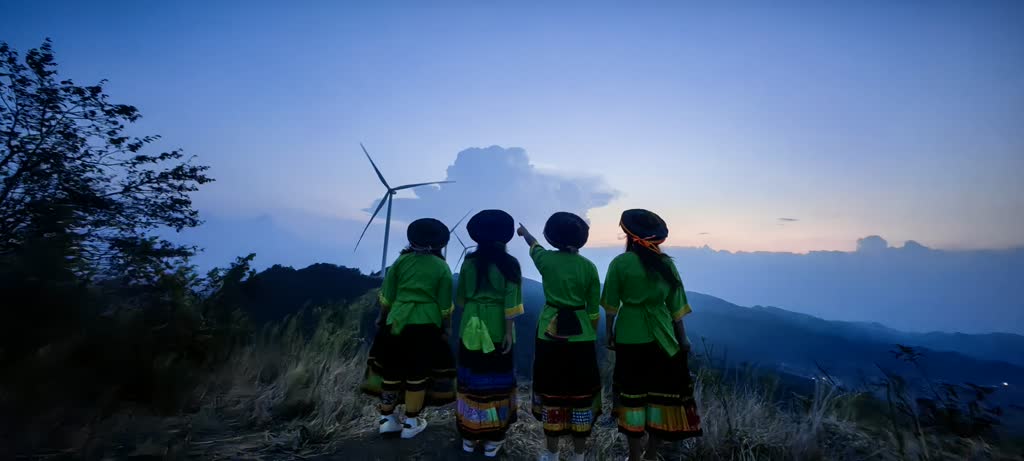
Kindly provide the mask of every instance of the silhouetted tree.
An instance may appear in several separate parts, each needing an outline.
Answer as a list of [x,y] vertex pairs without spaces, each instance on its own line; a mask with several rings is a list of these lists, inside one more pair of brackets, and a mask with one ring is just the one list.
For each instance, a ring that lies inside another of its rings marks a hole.
[[141,118],[136,106],[111,103],[104,91],[104,81],[86,87],[59,77],[50,40],[22,57],[6,43],[0,43],[0,258],[15,258],[34,248],[50,247],[65,270],[81,275],[87,272],[121,276],[131,279],[151,277],[162,261],[185,258],[194,250],[149,236],[154,229],[165,227],[179,230],[200,224],[189,195],[200,185],[212,181],[205,173],[208,167],[194,164],[179,150],[154,153],[143,152],[158,136],[133,137],[126,133],[127,126]]

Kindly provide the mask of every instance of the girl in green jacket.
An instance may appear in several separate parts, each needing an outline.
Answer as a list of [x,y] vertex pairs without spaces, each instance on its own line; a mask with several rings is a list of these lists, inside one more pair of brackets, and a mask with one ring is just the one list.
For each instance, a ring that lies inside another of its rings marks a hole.
[[516,419],[517,413],[514,344],[514,318],[523,314],[521,269],[517,260],[506,252],[506,245],[514,235],[514,219],[502,210],[485,210],[473,216],[466,225],[470,237],[478,244],[476,250],[468,255],[460,268],[455,304],[462,309],[457,374],[457,427],[463,438],[463,451],[473,452],[480,441],[484,442],[484,455],[495,458],[503,444],[507,430]]
[[574,446],[573,461],[584,460],[586,441],[591,432],[594,420],[600,412],[600,395],[601,387],[595,349],[596,327],[599,317],[600,282],[596,266],[577,252],[586,244],[590,228],[583,219],[571,213],[559,212],[551,216],[545,225],[544,237],[556,250],[547,250],[521,225],[518,232],[530,246],[530,255],[542,277],[545,296],[545,305],[541,313],[537,332],[533,374],[533,415],[542,422],[547,441],[547,451],[540,456],[541,461],[558,461],[559,437],[572,435]]
[[[379,297],[381,312],[379,320],[380,330],[371,349],[367,375],[369,383],[377,375],[380,380],[380,386],[368,385],[363,389],[374,394],[379,391],[381,416],[379,430],[381,434],[400,433],[402,438],[411,438],[423,431],[427,423],[419,414],[427,403],[440,405],[453,401],[454,360],[447,343],[450,315],[453,309],[452,296],[452,273],[441,252],[449,240],[449,228],[436,219],[425,218],[414,221],[408,227],[407,233],[409,245],[387,271]],[[397,404],[405,402],[405,419],[401,424],[395,412]]]
[[[616,351],[613,381],[616,403],[614,412],[620,432],[627,436],[631,461],[658,459],[657,449],[659,440],[674,441],[701,435],[700,421],[696,411],[687,359],[690,348],[682,319],[690,310],[679,274],[670,257],[661,253],[660,246],[669,233],[665,223],[658,215],[646,210],[634,209],[623,212],[620,226],[627,236],[626,252],[615,258],[607,271],[602,300],[607,316],[606,325],[610,348]],[[642,438],[646,433],[649,437],[645,453]]]

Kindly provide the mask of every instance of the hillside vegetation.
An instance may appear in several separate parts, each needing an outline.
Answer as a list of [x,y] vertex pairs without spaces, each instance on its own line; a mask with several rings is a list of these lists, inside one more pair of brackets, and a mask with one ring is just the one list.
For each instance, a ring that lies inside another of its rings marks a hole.
[[[288,291],[295,274],[318,274],[327,299],[352,299],[319,304],[288,299],[302,308],[275,321],[252,326],[247,336],[233,343],[221,359],[207,362],[171,362],[186,380],[175,379],[176,388],[157,387],[159,399],[120,393],[116,374],[107,378],[74,376],[76,386],[94,387],[98,392],[62,403],[63,415],[56,419],[49,410],[25,419],[35,436],[15,443],[20,453],[50,456],[73,453],[87,458],[147,456],[168,459],[233,457],[275,459],[291,456],[358,459],[457,459],[459,455],[451,407],[430,410],[431,427],[421,438],[410,441],[382,441],[375,435],[375,402],[358,391],[376,307],[374,288],[357,297],[338,294],[347,289],[331,281],[357,276],[347,269],[323,264],[308,272],[277,268],[267,272],[292,276],[272,278],[250,272],[245,257],[220,275],[221,287],[191,301],[201,303],[246,303],[265,290]],[[894,374],[863,388],[848,387],[826,378],[797,386],[787,381],[795,378],[751,367],[726,366],[729,352],[709,342],[701,342],[696,351],[697,398],[705,426],[705,437],[673,447],[668,459],[1018,459],[1021,450],[996,424],[1000,416],[985,391],[929,396],[920,394],[909,379]],[[508,444],[508,459],[525,459],[540,451],[541,429],[527,411],[528,380],[521,385],[521,415]],[[624,445],[606,411],[591,442],[594,459],[622,459]],[[149,365],[121,360],[128,352],[122,347],[110,347],[102,360],[131,367],[120,372],[159,373],[168,356],[152,354]],[[145,330],[121,331],[138,345]],[[71,357],[44,370],[53,376]],[[236,319],[249,318],[248,308],[235,312]],[[69,380],[45,380],[65,389]],[[162,373],[149,380],[154,384],[169,376]],[[605,357],[603,365],[607,376],[612,357]],[[47,420],[49,432],[40,431],[42,420]],[[36,393],[44,399],[57,389]],[[92,409],[93,395],[104,395]],[[376,280],[359,275],[368,286]],[[284,281],[282,285],[268,284],[268,280]],[[528,339],[533,326],[524,328]],[[516,355],[527,356],[524,347]]]
[[[302,316],[291,317],[283,324],[267,327],[254,344],[242,350],[204,391],[213,404],[191,423],[197,428],[187,452],[197,456],[262,456],[269,459],[291,452],[307,457],[342,455],[355,459],[459,459],[452,408],[433,409],[427,414],[433,425],[420,441],[381,441],[375,433],[375,401],[358,393],[368,333],[354,326],[375,309],[373,291],[352,304],[307,312],[317,318],[317,328],[308,336],[301,334]],[[750,369],[722,368],[722,353],[709,343],[698,348],[695,372],[698,379],[697,398],[705,426],[705,437],[674,447],[668,459],[1015,459],[1022,453],[1008,440],[1000,438],[991,413],[980,414],[970,408],[989,409],[984,398],[967,397],[937,401],[915,400],[906,380],[894,375],[877,383],[889,393],[888,399],[868,389],[849,389],[826,379],[815,381],[804,395],[787,395],[779,376]],[[529,459],[541,450],[541,429],[528,412],[528,382],[521,386],[520,420],[513,428],[508,447],[508,459]],[[625,442],[617,435],[614,422],[603,415],[591,442],[593,459],[622,459]]]

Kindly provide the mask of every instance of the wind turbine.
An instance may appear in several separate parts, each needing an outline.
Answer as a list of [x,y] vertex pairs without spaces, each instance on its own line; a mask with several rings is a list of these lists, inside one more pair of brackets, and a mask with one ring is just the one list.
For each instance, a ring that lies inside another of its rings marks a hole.
[[422,186],[448,183],[452,183],[455,181],[441,181],[421,183],[409,184],[396,187],[391,187],[385,179],[381,172],[372,159],[362,143],[359,144],[371,164],[377,176],[381,182],[387,189],[384,195],[361,234],[354,250],[357,249],[369,226],[386,203],[387,205],[387,210],[384,241],[383,247],[381,277],[386,273],[387,252],[389,237],[392,206],[392,198],[401,190],[410,189]]
[[[461,218],[456,222],[454,226],[452,226],[449,230],[449,234],[452,235],[457,229],[462,222],[472,211],[473,210],[470,210]],[[444,250],[444,255],[446,258],[446,255],[447,245]]]
[[456,265],[457,270],[461,270],[461,262],[464,258],[469,250],[478,247],[476,245],[467,246],[461,239],[457,233],[454,233],[456,239],[463,248],[463,250],[458,261]]

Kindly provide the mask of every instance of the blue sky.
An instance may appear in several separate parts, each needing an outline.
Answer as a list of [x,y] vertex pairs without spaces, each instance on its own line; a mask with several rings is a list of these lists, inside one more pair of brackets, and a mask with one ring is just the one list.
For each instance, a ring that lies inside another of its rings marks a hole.
[[[586,203],[596,245],[618,245],[617,218],[623,208],[642,207],[659,211],[672,225],[672,245],[753,251],[853,250],[857,238],[877,233],[896,243],[912,238],[934,248],[1006,248],[1024,244],[1024,36],[1024,2],[815,2],[729,3],[714,7],[685,2],[642,2],[642,6],[589,2],[557,7],[518,2],[448,2],[425,8],[402,3],[296,2],[60,2],[5,1],[0,7],[0,38],[23,51],[53,37],[63,74],[84,83],[107,77],[113,99],[138,105],[145,116],[137,130],[164,135],[163,147],[181,147],[212,166],[217,182],[195,196],[205,216],[223,219],[301,215],[324,221],[360,222],[381,191],[357,145],[364,141],[392,183],[445,179],[459,152],[472,147],[522,147],[537,174],[580,181],[582,193],[609,198]],[[416,209],[446,218],[464,213],[440,204]]]

